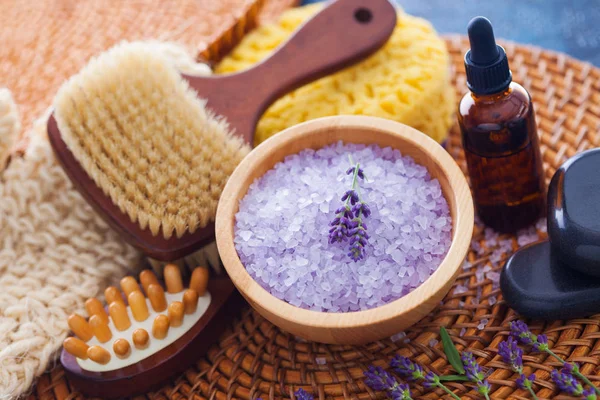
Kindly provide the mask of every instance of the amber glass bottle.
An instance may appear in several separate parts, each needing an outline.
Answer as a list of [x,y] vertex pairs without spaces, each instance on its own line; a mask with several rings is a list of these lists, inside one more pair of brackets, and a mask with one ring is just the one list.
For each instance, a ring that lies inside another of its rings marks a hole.
[[513,232],[530,224],[542,215],[545,207],[545,182],[533,107],[529,93],[520,85],[513,82],[504,50],[496,45],[490,21],[478,16],[469,25],[470,50],[465,57],[468,85],[471,92],[465,95],[459,104],[458,117],[473,195],[476,209],[482,222],[500,232]]

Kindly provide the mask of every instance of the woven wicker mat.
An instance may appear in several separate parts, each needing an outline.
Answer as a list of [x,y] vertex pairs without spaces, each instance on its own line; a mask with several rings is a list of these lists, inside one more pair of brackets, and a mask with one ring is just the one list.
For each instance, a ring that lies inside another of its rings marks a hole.
[[[467,260],[474,266],[465,270],[444,302],[429,315],[394,341],[390,339],[359,347],[324,345],[305,342],[281,331],[251,310],[242,311],[228,331],[211,349],[207,357],[201,359],[178,379],[158,392],[139,397],[153,399],[210,399],[288,398],[299,386],[321,398],[369,399],[382,396],[367,389],[362,380],[362,371],[372,364],[384,366],[395,353],[406,355],[438,372],[445,372],[448,367],[441,345],[436,343],[440,326],[448,327],[455,342],[461,347],[469,347],[483,366],[495,370],[488,379],[493,386],[492,398],[526,398],[526,392],[516,389],[513,375],[499,359],[496,353],[498,343],[506,337],[508,323],[518,317],[504,304],[498,287],[480,274],[499,272],[506,255],[499,257],[496,250],[502,238],[512,240],[513,250],[525,241],[536,237],[533,231],[519,237],[506,236],[498,238],[477,225],[472,248]],[[542,149],[548,179],[562,162],[579,151],[599,145],[598,131],[600,120],[600,70],[564,55],[532,47],[505,43],[515,78],[531,91],[536,106],[539,129],[542,136]],[[594,381],[599,381],[600,345],[600,316],[583,319],[546,323],[530,321],[533,330],[546,332],[557,354],[582,364],[582,370]],[[57,367],[40,379],[30,398],[56,399],[79,398],[70,386],[61,367]],[[535,372],[537,378],[535,389],[540,398],[550,398],[557,394],[549,378],[549,371],[556,363],[542,355],[525,356],[526,373]],[[454,82],[458,92],[464,92],[463,55],[468,43],[461,37],[448,37],[447,41],[452,57]],[[450,135],[449,152],[465,167],[456,126]],[[459,383],[450,383],[460,396],[475,398],[475,393]],[[439,398],[443,393],[425,391],[417,387],[414,392],[426,398]],[[540,222],[539,238],[546,237]]]

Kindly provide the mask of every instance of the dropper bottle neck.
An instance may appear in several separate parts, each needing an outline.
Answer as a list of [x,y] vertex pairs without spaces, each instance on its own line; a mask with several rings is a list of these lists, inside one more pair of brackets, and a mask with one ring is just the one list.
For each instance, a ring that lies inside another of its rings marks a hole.
[[512,77],[505,50],[500,46],[496,44],[495,38],[492,26],[489,20],[484,17],[475,17],[470,22],[468,26],[468,34],[471,48],[465,55],[465,66],[467,78],[467,87],[474,93],[479,96],[501,93],[509,87]]

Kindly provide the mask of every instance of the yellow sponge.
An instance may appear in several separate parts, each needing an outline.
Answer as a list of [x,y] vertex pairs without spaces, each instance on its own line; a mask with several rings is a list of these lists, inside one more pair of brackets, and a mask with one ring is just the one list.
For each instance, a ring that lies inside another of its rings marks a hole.
[[[455,94],[449,79],[449,56],[444,42],[436,33],[430,24],[422,19],[407,15],[399,10],[397,26],[388,42],[381,50],[362,62],[337,73],[307,85],[280,99],[270,107],[259,122],[256,139],[257,144],[274,134],[292,125],[319,117],[343,114],[360,114],[376,116],[394,120],[413,126],[441,142],[445,139],[450,126],[455,105]],[[277,23],[263,26],[250,33],[216,68],[216,73],[230,73],[245,69],[265,58],[280,44],[290,36],[296,28],[320,9],[318,4],[287,10]]]

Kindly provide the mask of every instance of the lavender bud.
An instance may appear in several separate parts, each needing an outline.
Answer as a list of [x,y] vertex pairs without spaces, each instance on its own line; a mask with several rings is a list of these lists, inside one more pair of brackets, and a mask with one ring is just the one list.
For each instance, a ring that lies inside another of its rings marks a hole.
[[549,349],[547,335],[543,334],[537,336],[536,340],[534,340],[533,347],[536,351],[543,352]]
[[477,387],[478,393],[485,396],[486,395],[491,391],[491,386],[487,380],[482,381],[484,382],[479,383]]
[[523,364],[522,359],[523,351],[518,347],[517,342],[514,338],[509,336],[507,340],[500,343],[498,347],[498,353],[506,364],[510,365],[511,369],[516,372],[520,372],[523,368]]
[[[345,217],[337,217],[330,223],[331,227],[329,230],[329,238],[328,243],[332,244],[336,242],[341,242],[347,240],[348,234],[348,225],[350,221]],[[338,211],[341,212],[345,210],[345,208],[342,208]]]
[[396,388],[390,391],[390,393],[392,400],[412,400],[410,389],[408,385],[406,384],[399,384]]
[[347,175],[353,175],[355,170],[355,169],[354,165],[353,167],[350,167],[346,172]]
[[364,248],[354,245],[351,249],[351,250],[348,254],[349,257],[355,262],[360,260],[364,258],[365,254]]
[[571,363],[565,362],[564,366],[563,364],[562,372],[565,373],[571,374],[575,374],[579,373],[579,367],[577,363]]
[[581,395],[583,392],[583,388],[582,386],[573,375],[570,374],[563,371],[559,372],[554,369],[551,374],[552,379],[560,390],[568,394],[573,395]]
[[357,203],[359,200],[358,195],[355,190],[351,190],[353,189],[346,191],[344,195],[343,195],[341,199],[343,201],[347,201],[345,200],[350,199],[350,203],[353,205]]
[[360,217],[356,217],[352,222],[353,228],[349,229],[348,236],[350,236],[350,251],[348,254],[351,259],[355,262],[364,258],[366,254],[365,247],[368,243],[365,237],[366,233],[365,228]]
[[404,384],[399,384],[395,378],[390,373],[379,367],[370,366],[368,371],[364,372],[365,378],[366,376],[365,382],[371,389],[378,391],[387,391],[393,400],[411,400],[411,394],[408,385]]
[[478,382],[484,380],[484,375],[479,365],[476,361],[471,352],[463,352],[461,356],[462,361],[465,369],[465,373],[469,379],[474,382]]
[[365,217],[369,217],[371,213],[370,209],[366,203],[364,202],[360,202],[353,206],[352,211],[357,217],[361,215]]
[[295,396],[297,400],[314,400],[314,398],[313,396],[302,389],[300,389],[294,393]]
[[424,387],[429,389],[435,387],[437,387],[439,383],[439,377],[433,373],[432,372],[428,372],[424,377],[422,383]]
[[366,217],[368,218],[371,214],[371,211],[369,207],[366,203],[363,202],[362,205],[362,214]]
[[367,371],[363,372],[366,378],[365,382],[368,386],[374,390],[379,391],[389,390],[397,384],[396,380],[390,373],[379,367],[370,366]]
[[477,384],[477,389],[480,394],[485,394],[489,393],[491,387],[485,378],[485,375],[473,356],[471,352],[463,352],[461,356],[461,360],[462,360],[467,378],[471,381]]
[[403,356],[397,355],[392,360],[390,365],[399,375],[409,380],[414,381],[424,379],[425,376],[422,367],[418,364],[414,363],[408,358]]
[[524,345],[530,345],[534,343],[534,339],[533,334],[530,332],[529,327],[522,321],[518,320],[510,323],[511,335],[519,342]]
[[587,388],[589,389],[584,390],[581,394],[582,397],[587,400],[597,400],[597,397],[595,389],[592,387]]
[[535,374],[531,374],[528,378],[525,374],[521,374],[516,380],[516,383],[518,387],[522,389],[526,389],[531,388],[532,383],[536,380]]

